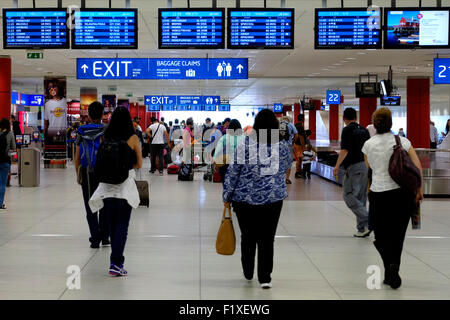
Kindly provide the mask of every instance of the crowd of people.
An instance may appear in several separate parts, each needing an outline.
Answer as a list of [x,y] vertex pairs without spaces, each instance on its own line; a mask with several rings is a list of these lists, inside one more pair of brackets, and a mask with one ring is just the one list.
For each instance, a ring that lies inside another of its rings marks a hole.
[[[203,125],[195,125],[193,119],[166,121],[153,118],[148,128],[142,128],[139,117],[132,119],[127,108],[119,107],[115,109],[107,126],[102,124],[104,106],[99,102],[94,102],[88,107],[89,121],[76,129],[77,134],[74,161],[78,182],[81,187],[90,235],[90,246],[95,249],[104,246],[111,246],[109,274],[113,276],[123,276],[128,274],[124,267],[124,252],[132,209],[139,207],[139,194],[135,182],[136,170],[142,167],[143,159],[150,157],[150,173],[163,175],[165,164],[178,163],[182,166],[192,160],[192,152],[186,151],[198,144],[211,152],[207,159],[220,177],[223,187],[222,199],[225,207],[232,208],[236,214],[241,234],[241,260],[244,277],[248,280],[253,279],[256,264],[258,281],[264,289],[271,288],[275,235],[284,200],[288,195],[287,185],[291,183],[291,169],[295,160],[295,179],[311,179],[311,163],[318,153],[308,139],[312,132],[304,129],[304,115],[299,113],[295,125],[289,116],[278,118],[270,109],[264,109],[256,115],[253,126],[243,128],[237,119],[226,118],[222,123],[214,124],[208,117]],[[388,108],[380,108],[373,115],[373,124],[367,129],[357,123],[357,112],[352,108],[345,108],[343,115],[344,126],[341,136],[341,148],[333,173],[337,176],[340,170],[344,169],[343,200],[356,217],[356,237],[368,237],[373,230],[375,237],[374,245],[380,254],[385,270],[385,283],[395,289],[401,286],[399,271],[404,238],[411,213],[423,199],[421,186],[412,191],[397,184],[390,175],[390,160],[397,138],[392,132],[392,115]],[[3,202],[7,175],[10,167],[10,154],[15,148],[14,138],[9,120],[3,119],[0,123],[0,210],[6,208]],[[410,141],[399,133],[400,144],[418,170],[422,171],[419,160]],[[432,122],[430,128],[430,143],[437,143],[436,132]],[[180,144],[182,153],[173,152]],[[448,134],[449,128],[448,124],[444,135]]]

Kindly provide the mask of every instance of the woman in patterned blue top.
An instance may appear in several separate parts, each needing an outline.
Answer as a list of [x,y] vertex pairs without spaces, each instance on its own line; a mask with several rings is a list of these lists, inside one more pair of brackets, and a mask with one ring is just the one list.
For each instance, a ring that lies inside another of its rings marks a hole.
[[225,179],[223,195],[223,200],[226,206],[232,206],[237,216],[241,233],[241,258],[244,275],[247,280],[252,280],[254,271],[256,250],[258,245],[258,279],[262,288],[270,288],[273,263],[274,240],[283,202],[287,195],[285,176],[292,163],[288,142],[279,140],[279,123],[274,113],[268,109],[264,109],[256,116],[252,134],[239,144],[234,155],[234,162],[229,166]]

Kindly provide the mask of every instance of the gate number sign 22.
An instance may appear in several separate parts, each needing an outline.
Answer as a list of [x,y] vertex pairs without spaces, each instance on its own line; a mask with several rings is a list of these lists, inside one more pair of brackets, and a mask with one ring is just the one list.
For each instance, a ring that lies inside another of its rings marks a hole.
[[327,90],[327,99],[326,103],[329,104],[340,104],[341,100],[341,91],[337,90]]

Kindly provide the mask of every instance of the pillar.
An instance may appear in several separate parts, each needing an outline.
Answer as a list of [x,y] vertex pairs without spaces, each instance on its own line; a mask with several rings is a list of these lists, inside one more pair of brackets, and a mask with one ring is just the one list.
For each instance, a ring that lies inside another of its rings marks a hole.
[[429,127],[430,119],[430,79],[427,77],[407,77],[407,116],[406,123],[407,137],[415,148],[430,148],[430,125]]
[[0,119],[5,118],[10,119],[11,113],[11,60],[9,56],[0,56],[0,71],[1,69],[0,76]]
[[321,109],[320,108],[322,103],[321,104],[321,100],[312,100],[312,101],[314,105],[314,110],[309,110],[309,129],[312,132],[309,138],[311,140],[316,140],[316,111]]
[[335,104],[331,104],[329,107],[329,138],[330,142],[337,141],[339,140],[339,106],[341,105]]
[[295,103],[293,109],[293,122],[294,124],[298,122],[297,119],[298,116],[301,112],[301,108],[300,103]]
[[372,123],[372,116],[375,111],[376,111],[377,107],[377,99],[376,97],[370,98],[358,98],[360,99],[359,108],[359,124],[365,127]]

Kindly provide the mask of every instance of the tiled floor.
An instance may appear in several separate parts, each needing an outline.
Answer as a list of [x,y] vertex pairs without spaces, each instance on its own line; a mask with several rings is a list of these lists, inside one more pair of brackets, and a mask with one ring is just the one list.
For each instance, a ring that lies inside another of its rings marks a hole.
[[[76,183],[73,166],[66,169],[42,169],[40,188],[8,188],[6,199],[8,210],[0,214],[0,299],[450,299],[450,200],[425,200],[422,209],[422,230],[408,230],[401,272],[404,285],[395,291],[385,286],[378,290],[368,290],[366,283],[368,266],[382,263],[372,244],[372,239],[353,239],[355,219],[341,199],[340,187],[314,176],[311,181],[297,180],[289,186],[290,198],[285,201],[275,244],[275,255],[272,290],[261,290],[256,280],[249,282],[243,280],[240,264],[239,246],[234,256],[220,256],[215,253],[215,238],[222,212],[221,184],[204,182],[200,174],[196,175],[194,182],[177,182],[175,176],[150,176],[151,208],[133,210],[125,256],[129,276],[125,278],[112,278],[107,275],[110,248],[89,249],[88,230],[79,187]],[[70,264],[82,268],[80,290],[67,290],[67,268]],[[240,232],[235,222],[238,238]]]

